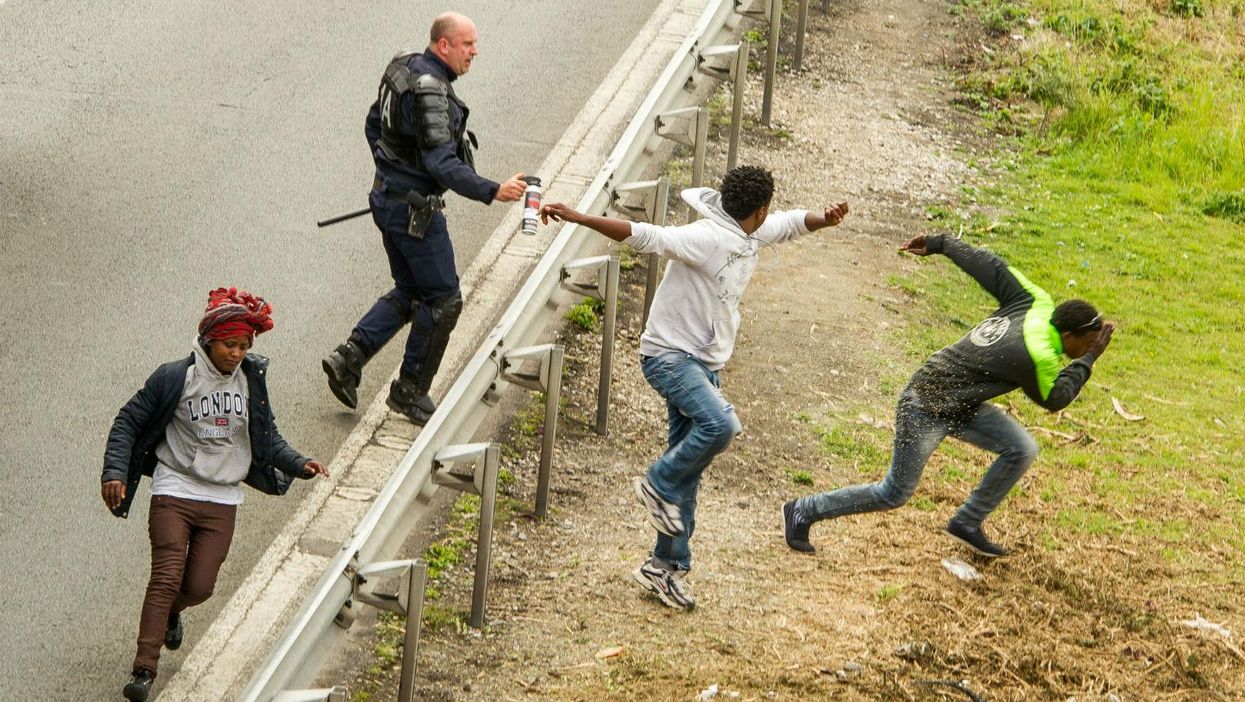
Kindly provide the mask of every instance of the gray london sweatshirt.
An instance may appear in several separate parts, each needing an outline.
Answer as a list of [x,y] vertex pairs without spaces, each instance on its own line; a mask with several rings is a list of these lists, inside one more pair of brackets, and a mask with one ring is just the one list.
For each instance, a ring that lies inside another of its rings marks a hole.
[[187,369],[186,382],[173,420],[166,429],[166,439],[155,451],[160,465],[182,476],[214,486],[236,486],[246,477],[251,461],[251,447],[249,437],[249,416],[247,379],[240,365],[227,376],[216,369],[201,346],[196,341],[194,347],[194,364]]
[[757,253],[761,243],[781,243],[809,233],[804,223],[807,210],[796,210],[771,213],[761,227],[750,236],[744,233],[737,222],[722,209],[720,193],[709,188],[695,188],[682,191],[681,197],[704,218],[680,227],[661,227],[646,223],[631,223],[631,235],[625,242],[640,253],[655,253],[671,259],[655,294],[651,312],[641,339],[640,352],[648,357],[673,352],[683,352],[697,358],[712,370],[719,370],[730,359],[739,327],[739,303],[757,264]]

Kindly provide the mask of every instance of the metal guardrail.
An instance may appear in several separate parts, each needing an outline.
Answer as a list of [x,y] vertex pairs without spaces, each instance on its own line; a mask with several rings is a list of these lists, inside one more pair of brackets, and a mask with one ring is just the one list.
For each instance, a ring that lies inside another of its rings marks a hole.
[[[245,702],[271,702],[279,696],[289,699],[302,693],[287,690],[291,685],[306,684],[315,673],[304,666],[320,640],[352,598],[356,585],[354,575],[394,554],[409,533],[417,512],[412,507],[438,490],[432,479],[434,459],[438,452],[469,437],[482,422],[488,408],[487,400],[499,382],[506,382],[501,371],[506,352],[532,344],[542,332],[550,317],[549,299],[559,290],[564,265],[602,247],[604,240],[592,233],[579,232],[576,225],[563,226],[509,307],[455,380],[436,412],[416,438],[395,471],[342,548],[327,567],[239,698]],[[703,49],[718,44],[731,28],[738,0],[713,0],[661,74],[577,207],[582,211],[603,213],[612,202],[612,189],[637,177],[663,139],[657,133],[657,115],[684,103],[688,94],[685,89],[696,73]]]

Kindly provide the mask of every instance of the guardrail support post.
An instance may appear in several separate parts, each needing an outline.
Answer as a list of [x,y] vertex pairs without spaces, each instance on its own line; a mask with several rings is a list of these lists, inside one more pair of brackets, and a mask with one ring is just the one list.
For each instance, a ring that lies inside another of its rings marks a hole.
[[830,0],[822,0],[821,11],[826,14],[829,14],[830,8]]
[[[480,630],[484,624],[486,594],[491,552],[491,543],[496,503],[497,478],[499,459],[499,446],[495,443],[476,443],[444,447],[435,454],[432,463],[432,480],[434,484],[480,495],[479,528],[471,618],[470,625]],[[483,458],[483,466],[475,468],[470,476],[454,473],[449,470],[450,464],[462,462],[476,462]]]
[[272,698],[271,702],[347,702],[348,692],[346,688],[340,687],[320,689],[285,691],[279,693]]
[[762,110],[762,123],[767,127],[771,125],[771,119],[774,85],[776,78],[776,73],[782,16],[782,0],[770,0],[769,21],[770,25],[767,52],[767,61],[765,77]]
[[743,115],[743,101],[746,85],[747,71],[750,49],[750,45],[745,42],[740,45],[733,68],[734,80],[732,118],[728,152],[727,170],[733,169],[737,164],[738,148],[741,134]]
[[[398,560],[372,563],[361,566],[354,570],[351,580],[352,590],[351,601],[355,601],[404,616],[406,620],[403,656],[398,697],[398,702],[414,702],[414,681],[422,619],[422,613],[427,576],[427,564],[420,560]],[[383,593],[375,591],[375,584],[368,581],[396,575],[400,580],[399,589],[393,593]]]
[[[693,148],[693,164],[692,187],[700,187],[703,183],[705,159],[709,121],[709,113],[707,108],[702,106],[678,109],[659,114],[656,118],[656,134]],[[681,131],[671,128],[676,121],[687,118],[686,129]]]
[[[659,282],[660,258],[656,253],[646,254],[646,278],[645,297],[643,305],[642,327],[646,326],[657,287]],[[659,181],[654,218],[652,223],[658,226],[666,226],[668,217],[668,198],[669,180],[664,178]]]
[[[645,221],[661,226],[665,226],[668,207],[669,189],[669,179],[664,177],[658,180],[624,183],[616,186],[611,194],[611,206],[637,221]],[[646,257],[646,283],[643,320],[643,324],[646,324],[658,281],[659,257],[649,253]],[[623,197],[631,193],[640,193],[641,203],[636,205],[624,202]]]
[[[720,80],[733,79],[733,102],[728,147],[727,171],[736,166],[739,140],[742,126],[743,112],[743,100],[746,84],[748,61],[750,48],[746,41],[739,44],[712,46],[703,49],[699,56],[698,70]],[[709,60],[724,56],[732,56],[730,66],[723,67],[710,64]]]
[[620,262],[618,256],[611,256],[606,267],[606,281],[604,295],[605,308],[602,335],[602,358],[598,390],[598,409],[595,430],[600,435],[607,435],[608,409],[613,360],[615,345],[617,308],[620,283]]
[[[569,262],[562,267],[562,288],[593,297],[604,302],[604,312],[602,326],[602,354],[598,390],[598,404],[595,431],[604,436],[608,430],[608,410],[615,340],[615,333],[620,274],[620,265],[618,256],[603,255]],[[577,284],[568,280],[573,271],[587,268],[597,268],[598,279],[595,287]]]
[[798,72],[802,71],[802,60],[807,23],[809,0],[799,0],[799,4],[797,26],[797,34],[794,61],[794,70]]
[[[545,393],[545,411],[541,455],[535,501],[535,513],[538,519],[544,520],[547,515],[549,489],[553,451],[556,435],[564,353],[564,346],[557,344],[547,344],[538,346],[514,349],[501,355],[501,376],[509,382]],[[514,368],[520,360],[540,358],[540,367],[537,373],[522,373]]]
[[426,588],[427,568],[426,563],[419,561],[412,561],[408,585],[406,612],[407,621],[405,631],[403,660],[400,675],[398,702],[414,702],[414,681],[416,660],[422,623],[422,612]]

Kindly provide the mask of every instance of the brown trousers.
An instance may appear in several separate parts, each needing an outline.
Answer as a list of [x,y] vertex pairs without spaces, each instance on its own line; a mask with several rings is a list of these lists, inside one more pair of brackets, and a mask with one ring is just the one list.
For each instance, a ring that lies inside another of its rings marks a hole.
[[204,602],[212,595],[219,570],[228,553],[233,536],[237,506],[183,499],[165,495],[152,496],[149,518],[152,566],[141,614],[134,669],[146,669],[155,674],[169,616]]

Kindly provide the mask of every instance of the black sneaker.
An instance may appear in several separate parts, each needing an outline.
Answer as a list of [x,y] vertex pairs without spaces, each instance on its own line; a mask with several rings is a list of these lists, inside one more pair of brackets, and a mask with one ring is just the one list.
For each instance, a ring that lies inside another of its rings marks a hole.
[[180,615],[180,613],[171,613],[166,626],[166,631],[164,635],[164,647],[171,651],[179,649],[183,640],[184,631]]
[[946,533],[967,546],[980,555],[991,558],[1007,556],[1009,552],[1001,546],[990,541],[980,526],[973,526],[953,518],[947,524]]
[[656,530],[670,537],[678,537],[684,533],[684,527],[678,506],[666,500],[654,489],[646,476],[635,479],[634,489],[637,496],[649,512],[649,521]]
[[657,595],[660,600],[669,607],[684,611],[689,611],[695,607],[695,601],[691,594],[690,587],[685,578],[687,571],[672,571],[655,565],[651,557],[632,573],[634,580],[647,590]]
[[784,522],[784,534],[787,545],[794,550],[805,553],[815,553],[816,549],[809,541],[809,534],[810,524],[801,520],[795,499],[784,503],[782,510]]
[[148,700],[151,688],[154,681],[154,676],[151,672],[144,669],[138,669],[133,672],[130,680],[123,688],[123,696],[132,702],[145,702]]

